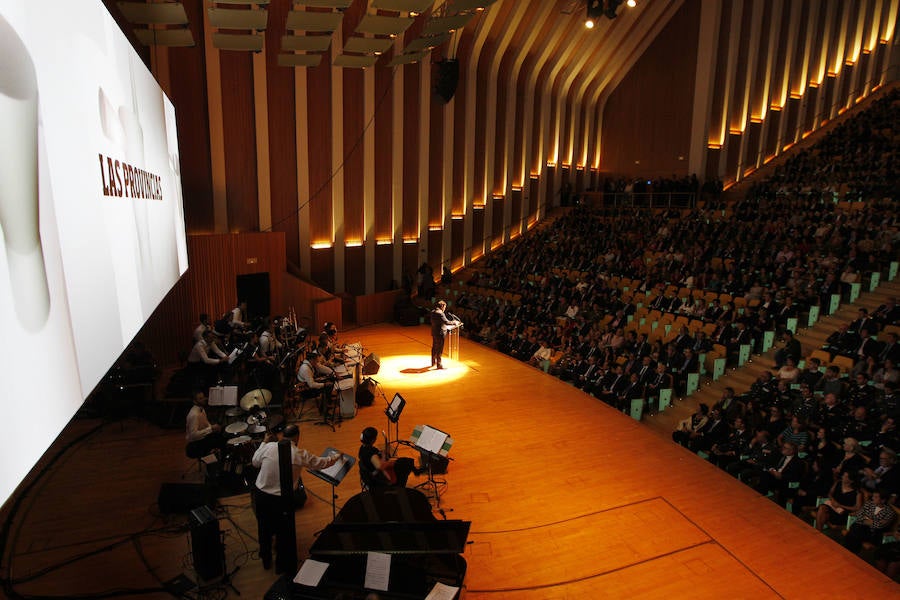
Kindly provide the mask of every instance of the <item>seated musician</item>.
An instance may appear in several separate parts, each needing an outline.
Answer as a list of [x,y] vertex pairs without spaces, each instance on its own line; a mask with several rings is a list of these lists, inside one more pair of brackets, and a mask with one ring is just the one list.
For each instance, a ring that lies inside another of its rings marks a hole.
[[202,391],[197,391],[193,398],[193,405],[187,415],[186,422],[186,456],[193,458],[198,458],[206,456],[216,449],[222,450],[226,444],[219,425],[210,423],[206,414],[206,409],[208,405],[208,399]]
[[187,359],[188,367],[195,373],[195,377],[198,381],[197,387],[206,387],[217,379],[223,379],[227,373],[228,355],[218,347],[212,331],[208,330],[202,333],[201,339],[195,343]]
[[302,362],[297,373],[297,379],[301,382],[305,383],[311,394],[321,394],[320,407],[319,405],[320,412],[324,413],[326,409],[326,400],[331,396],[334,384],[333,376],[334,372],[330,367],[320,364],[320,358],[318,353],[314,351],[310,351]]
[[263,330],[258,339],[261,354],[265,357],[273,357],[282,348],[283,344],[279,340],[275,329],[267,318],[263,326]]
[[326,322],[323,326],[323,330],[319,337],[318,342],[317,351],[325,362],[332,365],[339,357],[340,349],[337,344],[337,328],[335,324],[331,322]]
[[390,486],[398,486],[405,487],[410,473],[420,474],[414,466],[414,459],[405,457],[401,458],[386,458],[382,451],[374,446],[378,438],[378,431],[373,427],[367,427],[362,432],[360,439],[362,443],[358,454],[361,483],[364,491],[375,491]]

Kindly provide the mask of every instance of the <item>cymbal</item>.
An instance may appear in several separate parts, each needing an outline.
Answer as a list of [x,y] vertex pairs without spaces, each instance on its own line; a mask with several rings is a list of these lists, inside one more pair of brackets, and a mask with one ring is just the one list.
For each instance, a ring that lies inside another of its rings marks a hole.
[[262,408],[267,406],[271,400],[272,396],[271,390],[263,389],[254,389],[247,393],[241,398],[239,403],[242,409],[249,412],[253,407],[258,407]]

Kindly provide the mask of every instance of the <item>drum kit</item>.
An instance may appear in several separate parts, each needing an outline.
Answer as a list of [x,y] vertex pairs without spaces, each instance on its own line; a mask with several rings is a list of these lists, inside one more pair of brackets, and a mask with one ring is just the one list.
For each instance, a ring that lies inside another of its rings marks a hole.
[[227,452],[225,460],[228,471],[239,472],[252,461],[252,457],[266,432],[277,432],[284,428],[285,423],[282,415],[271,414],[265,410],[271,401],[272,395],[270,391],[265,389],[254,389],[244,395],[236,406],[228,408],[225,412],[227,424],[224,428],[226,438]]

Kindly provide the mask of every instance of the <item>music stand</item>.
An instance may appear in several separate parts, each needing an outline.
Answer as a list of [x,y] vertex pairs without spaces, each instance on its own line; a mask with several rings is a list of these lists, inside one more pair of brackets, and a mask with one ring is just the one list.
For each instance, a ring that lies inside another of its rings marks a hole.
[[[332,488],[332,503],[333,521],[336,517],[336,494],[335,489],[343,480],[355,464],[357,459],[343,452],[343,458],[330,467],[320,470],[306,469],[310,474],[330,484]],[[327,447],[321,456],[326,457],[330,456],[336,453],[342,453],[333,447]]]
[[420,451],[421,456],[427,458],[428,480],[416,487],[424,487],[430,489],[434,497],[439,511],[441,506],[439,489],[439,485],[446,486],[447,482],[444,478],[439,480],[434,477],[433,466],[436,460],[444,459],[449,460],[448,453],[454,441],[447,433],[427,425],[420,425],[415,427],[409,440],[415,448]]
[[388,444],[392,443],[390,437],[392,423],[394,426],[394,444],[399,443],[399,419],[406,404],[405,400],[399,393],[395,393],[390,403],[386,407],[384,412],[388,420],[387,432],[388,430]]

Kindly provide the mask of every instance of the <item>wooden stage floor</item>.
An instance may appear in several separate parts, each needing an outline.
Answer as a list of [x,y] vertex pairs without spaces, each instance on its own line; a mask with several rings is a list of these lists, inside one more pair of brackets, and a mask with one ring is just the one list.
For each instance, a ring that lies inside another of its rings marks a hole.
[[[723,598],[898,597],[899,586],[825,536],[704,461],[601,402],[540,371],[477,344],[462,340],[461,359],[442,371],[423,370],[429,364],[429,329],[381,325],[342,333],[342,342],[359,341],[382,358],[378,381],[388,398],[399,391],[408,402],[399,424],[404,439],[416,424],[428,424],[450,433],[455,440],[442,503],[446,517],[471,520],[465,599]],[[95,593],[112,588],[153,588],[185,571],[188,534],[165,529],[178,521],[161,519],[153,506],[161,482],[177,481],[191,462],[183,456],[183,432],[130,420],[109,425],[68,449],[22,501],[11,530],[14,554],[3,553],[4,576],[11,563],[14,580],[39,575],[15,586],[18,593],[61,595]],[[260,598],[276,577],[255,558],[255,523],[246,493],[222,500],[229,513],[221,521],[230,565],[242,565],[232,581],[244,598]],[[355,455],[363,427],[387,428],[381,398],[337,429],[301,424],[301,446],[317,452],[331,445]],[[330,487],[308,475],[303,480],[314,495],[296,517],[301,558],[331,515]],[[74,421],[44,458],[95,425],[94,421]],[[355,472],[338,489],[338,505],[360,490]],[[40,575],[41,570],[101,549],[98,553]],[[0,514],[5,522],[15,496]],[[163,593],[133,597],[171,597]]]

